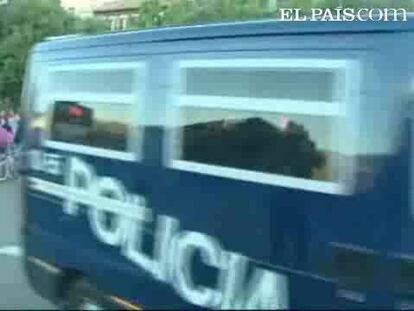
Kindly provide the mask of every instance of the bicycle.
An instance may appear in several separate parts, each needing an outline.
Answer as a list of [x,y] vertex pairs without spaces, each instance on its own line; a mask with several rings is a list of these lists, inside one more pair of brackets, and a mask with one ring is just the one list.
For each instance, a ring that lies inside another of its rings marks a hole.
[[5,181],[9,179],[13,179],[18,177],[18,172],[17,168],[19,152],[19,149],[15,144],[8,146],[5,151],[4,154],[0,155],[0,182]]

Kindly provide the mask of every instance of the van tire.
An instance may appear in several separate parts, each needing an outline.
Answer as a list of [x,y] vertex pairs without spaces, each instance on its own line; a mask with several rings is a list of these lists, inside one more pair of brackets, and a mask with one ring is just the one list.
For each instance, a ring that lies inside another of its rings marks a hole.
[[104,302],[104,295],[85,279],[81,278],[82,279],[75,280],[69,287],[65,296],[62,306],[64,310],[85,310],[85,304],[95,305],[99,307],[99,309],[105,309]]

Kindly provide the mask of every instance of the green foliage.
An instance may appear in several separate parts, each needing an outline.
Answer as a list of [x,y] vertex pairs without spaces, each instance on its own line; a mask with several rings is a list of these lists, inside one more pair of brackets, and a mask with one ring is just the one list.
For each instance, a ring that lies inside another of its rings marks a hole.
[[266,1],[254,0],[187,0],[173,1],[167,5],[165,1],[155,0],[147,0],[141,5],[138,18],[132,21],[131,25],[133,28],[150,27],[165,25],[189,25],[187,24],[241,20],[268,17],[274,16],[274,12],[268,12],[266,5]]
[[0,100],[5,97],[10,97],[13,101],[14,105],[18,105],[27,56],[29,51],[34,44],[49,36],[57,36],[77,32],[90,33],[102,31],[106,29],[106,25],[101,22],[90,19],[80,19],[62,9],[58,0],[11,0],[10,4],[0,7]]
[[[147,0],[143,2],[139,12],[139,17],[134,20],[130,23],[130,28],[143,28],[167,25],[177,25],[200,24],[210,22],[230,21],[263,18],[274,18],[278,16],[278,10],[269,11],[266,0],[171,0],[168,5],[166,1],[158,0]],[[414,9],[413,1],[403,0],[297,0],[279,0],[280,7],[301,8],[303,13],[310,12],[311,8],[317,7],[322,8],[335,8],[339,7],[360,8],[405,8],[410,10]]]
[[139,16],[135,19],[131,21],[134,28],[138,27],[139,28],[144,28],[156,26],[161,26],[163,23],[163,16],[166,6],[162,4],[159,0],[153,0],[149,1],[146,1],[141,4],[139,12]]

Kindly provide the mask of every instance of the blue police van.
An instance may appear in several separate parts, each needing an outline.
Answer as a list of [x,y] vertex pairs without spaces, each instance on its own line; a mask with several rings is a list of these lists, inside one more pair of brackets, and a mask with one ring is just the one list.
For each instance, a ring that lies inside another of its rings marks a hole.
[[29,122],[27,160],[23,185],[23,226],[25,270],[32,286],[38,293],[62,307],[72,309],[122,308],[129,309],[213,309],[414,308],[414,226],[412,204],[412,99],[414,88],[414,19],[403,22],[356,22],[350,23],[262,21],[153,29],[91,36],[74,36],[43,41],[33,48],[27,68],[22,99]]

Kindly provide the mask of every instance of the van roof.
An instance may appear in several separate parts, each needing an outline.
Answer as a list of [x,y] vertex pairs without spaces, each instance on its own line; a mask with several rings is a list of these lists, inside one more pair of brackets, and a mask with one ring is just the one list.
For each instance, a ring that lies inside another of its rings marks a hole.
[[301,22],[270,20],[260,20],[243,22],[223,23],[199,25],[152,28],[140,30],[113,32],[96,35],[87,35],[65,36],[52,40],[47,40],[36,45],[33,51],[38,52],[101,46],[144,42],[148,43],[153,42],[162,42],[188,40],[253,36],[286,35],[309,34],[332,33],[350,33],[373,32],[381,33],[388,32],[405,32],[414,30],[414,14],[409,13],[406,23],[402,21],[394,22],[395,21],[383,22],[367,21],[343,22],[309,21]]

